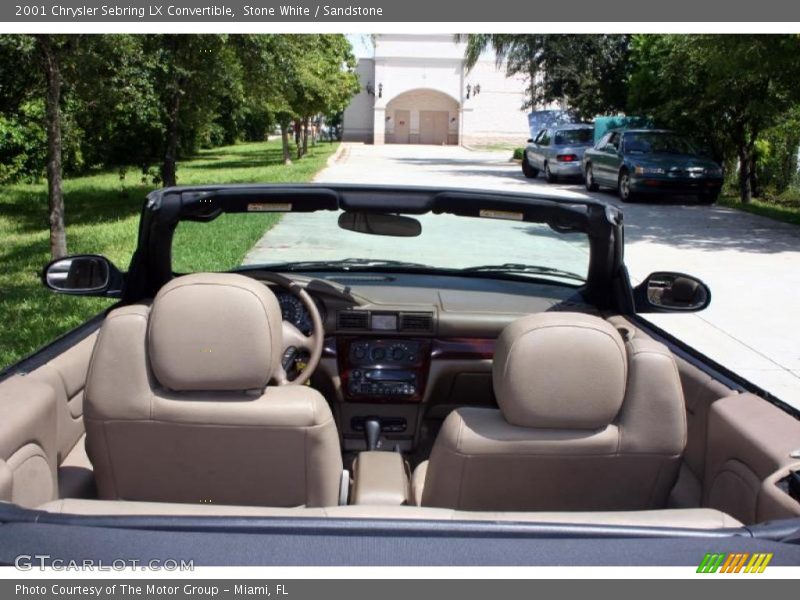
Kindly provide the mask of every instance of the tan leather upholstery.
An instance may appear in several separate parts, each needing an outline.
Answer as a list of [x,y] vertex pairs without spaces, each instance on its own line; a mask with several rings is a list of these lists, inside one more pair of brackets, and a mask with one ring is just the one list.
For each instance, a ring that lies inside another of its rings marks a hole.
[[278,366],[282,354],[281,341],[282,319],[277,298],[267,287],[247,277],[229,274],[194,274],[172,280],[159,291],[150,312],[147,344],[153,373],[162,386],[173,391],[214,391],[263,389]]
[[84,435],[78,441],[70,452],[64,458],[58,468],[58,490],[59,498],[95,498],[97,494],[95,484],[92,464],[87,454]]
[[409,484],[406,464],[401,454],[395,452],[368,451],[359,453],[353,465],[354,480],[352,498],[351,503],[355,505],[377,505],[398,506],[407,504],[409,499]]
[[151,501],[278,506],[321,506],[337,504],[342,467],[337,431],[328,405],[319,393],[306,386],[266,386],[279,360],[281,349],[281,318],[277,302],[269,289],[243,276],[226,274],[186,276],[163,287],[151,306],[133,305],[114,310],[104,321],[92,358],[85,395],[86,447],[94,468],[100,498]]
[[521,319],[501,333],[494,365],[494,384],[500,410],[473,408],[456,409],[447,417],[434,444],[429,463],[420,465],[413,479],[413,495],[422,505],[468,510],[637,510],[663,507],[675,478],[687,437],[683,398],[675,361],[666,347],[650,339],[634,339],[625,344],[614,328],[596,317],[567,313],[544,313]]
[[33,507],[57,497],[56,465],[57,461],[57,437],[56,392],[47,384],[17,374],[0,383],[0,498],[25,507]]
[[800,445],[800,421],[755,394],[743,393],[720,399],[711,405],[708,418],[708,448],[706,458],[703,497],[703,506],[724,510],[747,524],[773,519],[800,517],[800,504],[776,485],[777,480],[787,476],[789,470],[800,470],[800,461],[791,455]]
[[57,459],[59,465],[73,449],[85,433],[82,419],[84,387],[91,355],[97,336],[96,331],[26,376],[29,378],[47,384],[56,392],[57,430]]
[[722,512],[710,509],[686,509],[604,512],[471,512],[446,509],[409,506],[344,506],[296,509],[258,507],[152,503],[116,501],[100,501],[69,499],[50,502],[42,505],[38,509],[53,513],[88,515],[154,515],[271,517],[289,517],[438,520],[583,524],[652,527],[670,527],[692,529],[715,529],[740,527],[741,523]]
[[512,425],[532,428],[595,429],[609,424],[619,411],[625,391],[627,365],[624,344],[616,330],[608,323],[593,316],[574,313],[545,313],[515,321],[504,329],[496,343],[493,366],[493,383],[498,403],[507,422]]

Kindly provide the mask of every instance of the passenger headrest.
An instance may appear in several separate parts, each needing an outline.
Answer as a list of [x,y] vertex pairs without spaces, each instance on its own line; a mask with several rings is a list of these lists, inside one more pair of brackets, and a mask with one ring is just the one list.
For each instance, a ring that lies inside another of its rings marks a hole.
[[611,423],[619,412],[625,394],[627,374],[627,359],[624,343],[616,329],[603,319],[579,313],[555,312],[534,315],[517,320],[505,328],[497,341],[493,365],[493,384],[498,403],[506,421],[513,425],[532,428],[597,429]]
[[160,290],[153,302],[149,318],[147,343],[151,368],[160,385],[175,391],[223,391],[264,389],[278,366],[282,350],[282,316],[277,298],[266,286],[242,275],[197,273],[173,279]]

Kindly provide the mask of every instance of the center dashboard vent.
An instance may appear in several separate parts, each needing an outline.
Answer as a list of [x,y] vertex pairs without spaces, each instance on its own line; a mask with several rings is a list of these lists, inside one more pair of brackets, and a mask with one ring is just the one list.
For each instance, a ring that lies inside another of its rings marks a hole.
[[339,311],[337,314],[337,330],[367,330],[369,322],[369,313],[365,311],[360,311],[349,310],[345,311]]
[[416,312],[414,313],[400,313],[399,331],[416,332],[432,332],[433,328],[433,313]]

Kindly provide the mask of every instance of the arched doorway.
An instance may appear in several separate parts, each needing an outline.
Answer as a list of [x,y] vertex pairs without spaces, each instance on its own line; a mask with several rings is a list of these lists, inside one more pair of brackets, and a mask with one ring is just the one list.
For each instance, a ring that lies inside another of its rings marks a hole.
[[449,95],[432,89],[416,89],[399,94],[386,104],[385,143],[446,145],[459,143],[459,103]]

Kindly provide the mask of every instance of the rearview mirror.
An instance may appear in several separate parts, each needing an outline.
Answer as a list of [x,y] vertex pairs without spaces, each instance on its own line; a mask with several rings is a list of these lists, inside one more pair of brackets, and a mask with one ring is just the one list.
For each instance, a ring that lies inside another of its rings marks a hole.
[[413,218],[394,214],[382,213],[350,212],[344,212],[339,216],[338,223],[339,227],[346,230],[367,234],[400,237],[414,237],[420,235],[422,227],[420,222]]
[[697,278],[686,274],[674,272],[655,272],[650,275],[638,286],[634,290],[634,295],[636,306],[636,311],[640,313],[655,312],[696,312],[704,309],[710,304],[711,296],[710,290],[706,284]]
[[43,284],[50,290],[60,293],[76,295],[107,296],[116,297],[121,295],[123,277],[121,272],[105,257],[96,255],[77,255],[54,260],[43,269],[42,278]]

